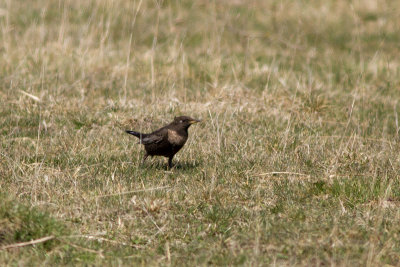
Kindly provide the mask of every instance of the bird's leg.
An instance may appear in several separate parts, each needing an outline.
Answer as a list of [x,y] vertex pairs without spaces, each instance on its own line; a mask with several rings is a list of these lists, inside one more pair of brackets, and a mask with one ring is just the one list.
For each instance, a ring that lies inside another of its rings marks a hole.
[[146,153],[145,154],[142,160],[141,164],[144,165],[145,161],[149,155]]
[[168,166],[170,170],[172,167],[172,162],[173,156],[170,156],[168,160]]

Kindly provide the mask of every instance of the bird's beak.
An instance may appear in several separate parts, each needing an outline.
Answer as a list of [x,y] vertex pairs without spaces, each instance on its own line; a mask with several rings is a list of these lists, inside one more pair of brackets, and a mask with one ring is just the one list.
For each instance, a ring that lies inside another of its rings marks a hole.
[[192,120],[188,122],[191,124],[194,124],[200,122],[201,122],[201,120],[193,119]]

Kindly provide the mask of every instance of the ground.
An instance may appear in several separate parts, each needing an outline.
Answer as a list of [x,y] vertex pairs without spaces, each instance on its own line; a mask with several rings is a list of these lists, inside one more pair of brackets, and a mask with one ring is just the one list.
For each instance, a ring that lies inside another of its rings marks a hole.
[[[345,0],[161,1],[89,0],[85,1],[21,0],[0,0],[0,265],[173,265],[320,266],[324,265],[357,266],[400,265],[400,141],[399,137],[400,31],[400,2],[385,0]],[[175,167],[167,170],[165,158],[154,158],[140,166],[143,150],[135,138],[124,133],[125,129],[148,132],[164,125],[180,114],[204,120],[189,129],[189,141],[174,159]],[[18,248],[5,248],[44,237],[52,239]]]

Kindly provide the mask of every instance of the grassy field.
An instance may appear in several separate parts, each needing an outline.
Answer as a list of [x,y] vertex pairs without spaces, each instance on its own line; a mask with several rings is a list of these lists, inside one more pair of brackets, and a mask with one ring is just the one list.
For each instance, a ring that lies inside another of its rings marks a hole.
[[[400,89],[400,2],[387,0],[251,0],[192,1],[60,0],[0,0],[0,266],[59,265],[169,265],[326,266],[398,266],[400,262],[400,141],[399,137]],[[169,122],[177,115],[187,115],[204,120],[190,128],[188,144],[175,157],[175,167],[168,171],[165,158],[153,158],[140,167],[143,148],[122,130],[152,131]],[[18,248],[6,247],[45,237],[51,240]]]

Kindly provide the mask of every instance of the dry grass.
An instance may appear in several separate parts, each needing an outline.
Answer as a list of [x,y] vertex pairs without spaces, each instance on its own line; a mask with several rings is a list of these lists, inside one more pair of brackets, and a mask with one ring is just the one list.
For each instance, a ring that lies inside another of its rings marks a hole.
[[[0,245],[25,242],[55,235],[55,242],[0,251],[0,265],[131,265],[277,265],[281,266],[356,265],[378,266],[400,264],[399,208],[400,202],[400,154],[398,112],[400,66],[398,60],[400,36],[400,4],[395,1],[358,0],[266,1],[151,1],[99,0],[95,1],[3,0],[0,4],[0,135],[0,202],[0,228]],[[128,128],[145,131],[157,128],[181,113],[202,119],[204,123],[191,127],[189,142],[175,158],[176,166],[171,172],[165,168],[165,159],[157,158],[140,167],[141,147],[121,130]]]

